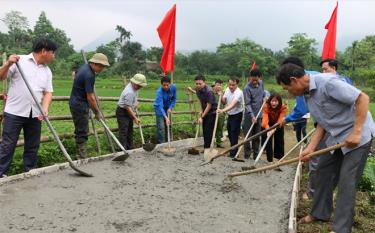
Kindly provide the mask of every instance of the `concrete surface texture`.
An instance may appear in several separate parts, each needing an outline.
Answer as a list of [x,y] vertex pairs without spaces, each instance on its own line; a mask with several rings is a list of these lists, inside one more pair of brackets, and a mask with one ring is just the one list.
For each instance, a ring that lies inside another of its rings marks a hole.
[[253,161],[244,163],[233,162],[225,157],[216,159],[211,165],[199,166],[203,159],[203,155],[197,156],[187,154],[187,150],[191,145],[192,140],[181,140],[171,144],[178,149],[174,157],[166,157],[160,152],[162,145],[152,153],[139,150],[134,151],[128,160],[122,163],[116,163],[109,160],[88,163],[81,168],[94,174],[93,178],[78,177],[71,168],[11,183],[0,185],[0,232],[82,232],[86,233],[121,232],[243,232],[266,233],[286,232],[289,203],[293,180],[294,167],[286,167],[281,171],[272,171],[265,173],[234,178],[235,183],[229,186],[224,180],[228,173],[241,170],[241,166],[252,165]]

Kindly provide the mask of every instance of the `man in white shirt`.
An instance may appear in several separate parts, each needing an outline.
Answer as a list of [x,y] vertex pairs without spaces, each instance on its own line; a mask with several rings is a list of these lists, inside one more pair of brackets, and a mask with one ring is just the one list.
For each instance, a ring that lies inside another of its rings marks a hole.
[[41,105],[45,115],[48,115],[48,109],[52,99],[52,73],[48,66],[54,59],[57,47],[56,44],[48,39],[39,39],[34,43],[32,53],[25,55],[11,55],[6,63],[0,69],[0,79],[3,80],[8,76],[10,79],[10,84],[7,101],[4,112],[4,126],[2,134],[3,140],[0,145],[0,177],[2,177],[9,169],[20,132],[23,128],[24,136],[24,151],[23,155],[24,169],[27,172],[37,166],[37,153],[39,148],[41,131],[41,123],[43,117],[38,108],[24,82],[19,71],[14,63],[18,62],[19,65],[25,73],[26,77],[38,100]]
[[[230,142],[231,146],[238,144],[238,138],[240,133],[243,111],[243,106],[242,102],[243,98],[243,92],[238,88],[239,80],[237,77],[233,76],[229,78],[228,87],[225,92],[222,98],[222,102],[226,104],[223,109],[218,109],[217,112],[218,114],[226,112],[228,113],[227,125],[228,135]],[[230,158],[234,158],[236,154],[238,149],[234,149],[230,151]]]

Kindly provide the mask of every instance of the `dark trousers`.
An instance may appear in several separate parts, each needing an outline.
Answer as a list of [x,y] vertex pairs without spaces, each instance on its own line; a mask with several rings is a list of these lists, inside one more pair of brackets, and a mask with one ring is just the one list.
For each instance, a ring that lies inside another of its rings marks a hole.
[[133,149],[133,120],[130,116],[126,109],[119,107],[117,107],[116,112],[116,116],[118,124],[119,140],[122,145],[126,150]]
[[[267,143],[266,148],[267,160],[268,162],[272,162],[273,160],[273,158],[280,159],[283,157],[284,153],[284,128],[282,127],[278,128],[277,128],[275,132],[271,137]],[[273,147],[272,145],[273,143]]]
[[89,126],[89,122],[88,124],[89,118],[89,109],[87,108],[75,109],[77,108],[70,108],[71,116],[72,114],[73,121],[75,128],[75,132],[74,130],[76,144],[80,144],[84,143],[88,140]]
[[[297,123],[295,123],[293,124],[294,130],[296,134],[297,141],[299,142],[302,138],[306,136],[307,132],[306,131],[307,120],[303,118],[304,119],[299,119],[301,120]],[[304,142],[307,143],[307,139],[305,139]],[[303,137],[302,136],[303,134]]]
[[354,219],[354,212],[356,197],[356,187],[364,169],[370,151],[371,141],[349,152],[344,155],[340,149],[335,151],[334,154],[329,154],[321,155],[319,161],[316,173],[316,189],[313,196],[313,203],[311,213],[311,215],[319,219],[326,220],[330,219],[333,208],[333,191],[338,184],[338,190],[337,194],[336,207],[334,214],[334,219],[332,227],[335,232],[342,233],[350,233],[351,231]]
[[[240,113],[228,116],[227,123],[228,136],[230,141],[230,145],[232,146],[238,144],[238,138],[240,133],[242,118],[243,113],[241,111]],[[230,151],[230,157],[234,158],[238,150],[238,148],[237,148]]]
[[212,139],[215,122],[216,114],[214,113],[208,113],[203,119],[202,128],[203,126],[204,149],[205,148],[210,148],[210,146]]
[[[254,160],[258,154],[259,151],[260,137],[257,137],[252,140],[250,146],[250,142],[244,144],[244,156],[247,160],[250,156],[251,151],[252,149],[253,155]],[[251,116],[246,114],[244,120],[243,124],[244,134],[245,135],[247,134],[252,124],[252,118]],[[249,137],[260,132],[261,128],[261,126],[262,118],[258,118],[252,129],[252,131],[249,136]]]
[[4,113],[3,129],[2,136],[2,141],[0,145],[0,177],[8,171],[10,167],[17,142],[21,129],[23,129],[24,135],[24,146],[23,159],[24,169],[26,172],[32,169],[37,167],[37,154],[39,147],[40,143],[41,129],[41,122],[36,118],[28,117],[22,117],[6,113]]

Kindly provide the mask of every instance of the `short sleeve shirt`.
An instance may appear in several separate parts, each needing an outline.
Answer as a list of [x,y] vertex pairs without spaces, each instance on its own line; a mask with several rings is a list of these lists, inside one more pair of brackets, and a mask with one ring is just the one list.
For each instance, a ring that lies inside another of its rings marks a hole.
[[207,105],[207,103],[210,103],[212,105],[211,108],[208,114],[215,113],[217,108],[217,102],[214,93],[212,89],[206,85],[205,87],[200,90],[197,90],[196,93],[201,103],[201,106],[203,111],[206,109]]
[[128,83],[127,85],[122,92],[120,96],[120,98],[118,102],[118,106],[122,108],[129,107],[130,107],[135,110],[135,106],[137,101],[138,95],[138,91],[134,89],[131,83]]
[[93,93],[94,91],[95,77],[95,73],[91,68],[89,64],[84,64],[77,70],[73,84],[69,103],[71,108],[78,109],[87,109],[89,108],[89,104],[87,98],[87,93]]
[[[355,118],[355,103],[361,91],[343,81],[334,74],[330,74],[310,75],[310,80],[309,93],[304,95],[311,114],[316,122],[322,127],[323,127],[328,135],[326,142],[327,146],[331,146],[345,141],[346,137],[351,133]],[[370,112],[367,112],[367,116],[362,131],[362,137],[359,146],[363,145],[370,141],[375,134],[375,126]],[[356,148],[341,148],[344,154]]]
[[243,92],[238,88],[233,92],[231,92],[229,88],[227,88],[224,94],[224,96],[226,99],[226,105],[229,105],[233,100],[237,100],[237,102],[235,106],[229,112],[228,110],[228,115],[233,115],[243,112]]
[[[20,73],[15,64],[13,64],[9,69],[7,74],[10,79],[9,89],[8,96],[4,111],[10,114],[23,117],[29,117],[31,112],[33,118],[37,117],[40,113],[40,112],[29,91],[25,83],[22,78]],[[41,64],[38,65],[32,53],[28,55],[21,55],[18,63],[25,75],[27,80],[31,87],[38,101],[41,105],[44,92],[53,92],[52,81],[52,73],[48,66]]]

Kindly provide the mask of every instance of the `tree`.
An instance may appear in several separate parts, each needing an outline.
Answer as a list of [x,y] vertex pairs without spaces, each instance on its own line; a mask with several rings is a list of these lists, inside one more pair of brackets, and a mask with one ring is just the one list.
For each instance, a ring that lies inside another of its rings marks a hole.
[[292,36],[288,42],[289,47],[287,49],[289,56],[295,56],[299,57],[303,61],[306,68],[309,69],[319,69],[320,58],[321,57],[317,55],[317,50],[314,46],[318,45],[317,44],[316,40],[312,38],[308,38],[307,34],[305,33],[297,33],[292,35]]
[[62,30],[57,28],[54,28],[50,20],[49,21],[45,13],[45,12],[42,11],[38,19],[34,28],[34,32],[33,34],[35,39],[44,37],[50,39],[55,42],[58,46],[57,55],[57,57],[62,58],[66,58],[75,52],[74,51],[73,47],[70,43],[71,39],[67,37],[66,33]]

